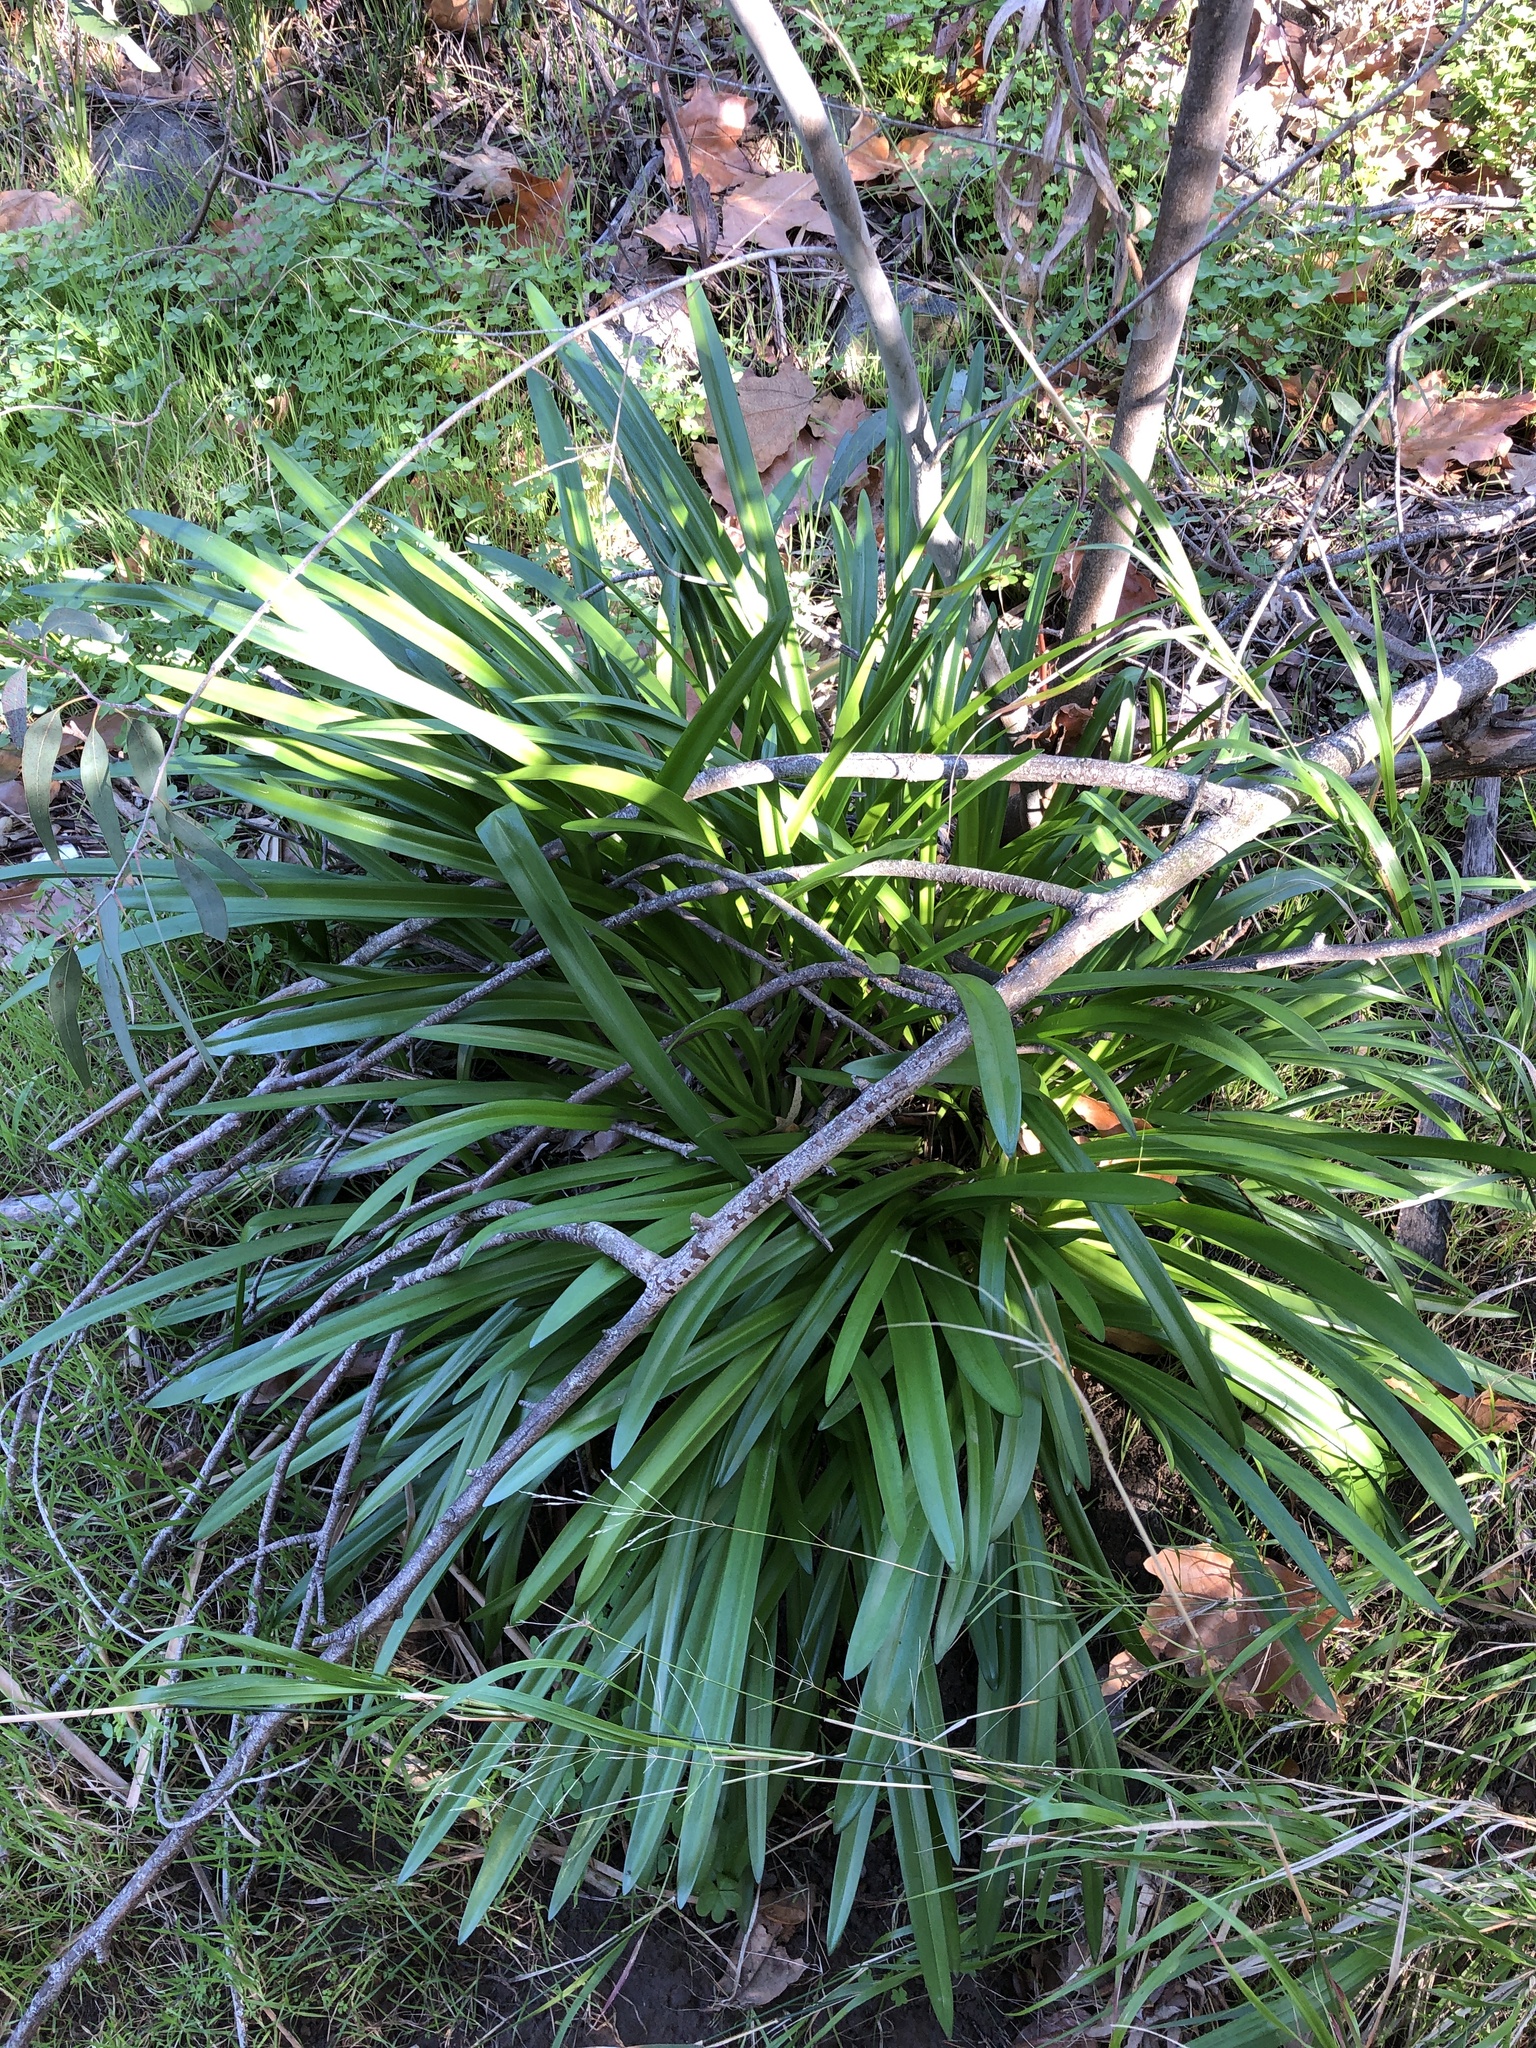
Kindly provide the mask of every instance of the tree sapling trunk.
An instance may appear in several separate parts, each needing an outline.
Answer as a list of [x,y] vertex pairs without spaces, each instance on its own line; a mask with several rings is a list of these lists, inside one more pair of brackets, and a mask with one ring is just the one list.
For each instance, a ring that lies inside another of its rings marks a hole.
[[[1141,479],[1149,479],[1162,432],[1167,400],[1198,265],[1198,247],[1208,229],[1252,12],[1250,0],[1199,0],[1193,21],[1186,79],[1169,153],[1148,271],[1156,286],[1135,317],[1109,448]],[[1137,506],[1114,477],[1106,474],[1093,512],[1069,614],[1068,638],[1084,635],[1116,616],[1137,520]]]

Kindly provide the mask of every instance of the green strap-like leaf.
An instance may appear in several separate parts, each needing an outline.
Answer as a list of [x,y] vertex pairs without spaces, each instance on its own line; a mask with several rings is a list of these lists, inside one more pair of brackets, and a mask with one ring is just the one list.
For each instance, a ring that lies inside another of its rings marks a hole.
[[593,1021],[682,1130],[743,1183],[753,1177],[733,1143],[714,1123],[701,1100],[689,1090],[594,943],[579,913],[572,907],[517,806],[509,804],[484,821],[478,834],[514,890],[572,986],[583,995]]
[[893,1273],[885,1295],[887,1324],[895,1359],[898,1398],[908,1456],[919,1500],[943,1557],[952,1567],[958,1565],[964,1550],[964,1526],[954,1451],[938,1354],[925,1302],[910,1266],[900,1263]]
[[955,975],[952,982],[961,999],[972,1034],[984,1104],[997,1141],[1005,1156],[1011,1156],[1017,1148],[1022,1120],[1022,1091],[1014,1024],[1005,1002],[993,986],[971,975]]
[[30,821],[37,837],[46,854],[56,863],[61,859],[50,813],[50,785],[62,743],[62,717],[56,709],[28,727],[23,748],[22,775],[24,794]]
[[83,985],[83,972],[73,947],[66,943],[55,959],[48,981],[48,1008],[52,1027],[67,1060],[82,1081],[89,1086],[92,1078],[79,1023],[79,1008]]
[[790,612],[779,609],[730,666],[694,714],[682,738],[672,750],[666,766],[657,779],[664,787],[683,792],[705,765],[712,750],[724,736],[748,696],[765,675],[790,624]]

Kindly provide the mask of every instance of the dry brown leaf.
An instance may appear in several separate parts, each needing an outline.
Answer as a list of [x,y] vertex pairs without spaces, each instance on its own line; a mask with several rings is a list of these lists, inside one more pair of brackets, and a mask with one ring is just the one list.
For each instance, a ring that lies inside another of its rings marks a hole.
[[[798,517],[823,495],[841,443],[868,415],[868,407],[860,398],[839,399],[825,393],[806,409],[802,423],[789,444],[761,470],[764,491],[772,491],[799,463],[809,460],[810,468],[781,517],[785,522]],[[694,458],[713,501],[730,517],[737,511],[717,443],[704,441],[694,448]],[[870,478],[867,464],[847,479],[844,488],[850,491],[863,487]],[[755,381],[772,386],[778,378]]]
[[[784,521],[792,521],[811,508],[824,493],[840,444],[867,417],[869,408],[860,397],[837,400],[824,393],[812,408],[806,428],[798,435],[794,444],[764,475],[765,488],[771,490],[799,463],[809,457],[811,466],[782,514]],[[866,464],[848,478],[843,488],[851,492],[864,487],[870,475]]]
[[495,0],[428,0],[428,17],[432,24],[441,30],[457,34],[478,34],[494,20]]
[[987,97],[987,74],[979,68],[973,67],[959,74],[953,84],[940,90],[935,96],[932,119],[935,126],[952,130],[965,128],[973,121],[980,105]]
[[913,170],[920,168],[934,140],[931,132],[921,131],[898,138],[894,146],[872,114],[861,112],[850,135],[846,149],[848,167],[856,183],[867,182],[894,174],[904,167]]
[[76,201],[51,192],[22,189],[0,191],[0,235],[57,225],[75,230],[86,226],[86,215],[83,207]]
[[[1124,617],[1151,607],[1160,601],[1161,593],[1153,578],[1135,562],[1128,562],[1115,616]],[[1059,556],[1056,565],[1056,573],[1068,598],[1075,590],[1081,566],[1081,552],[1076,547],[1065,551]]]
[[1426,122],[1384,151],[1370,155],[1365,166],[1369,194],[1389,192],[1417,172],[1429,169],[1464,139],[1465,130],[1440,122]]
[[1532,1411],[1527,1405],[1484,1387],[1474,1394],[1450,1396],[1452,1404],[1464,1414],[1474,1427],[1486,1435],[1510,1433],[1519,1429]]
[[1110,1105],[1096,1097],[1081,1095],[1075,1099],[1072,1106],[1077,1115],[1095,1130],[1105,1134],[1121,1130],[1120,1118]]
[[720,255],[731,254],[753,241],[768,247],[783,244],[791,228],[833,239],[834,225],[820,201],[815,177],[807,172],[781,172],[771,176],[750,178],[724,199]]
[[1331,302],[1346,305],[1365,303],[1369,296],[1369,280],[1380,264],[1382,254],[1378,251],[1365,261],[1347,267],[1339,273],[1335,289],[1329,294]]
[[672,253],[696,253],[698,246],[697,234],[690,215],[683,213],[668,212],[643,227],[640,232],[663,249]]
[[1510,456],[1510,488],[1516,496],[1525,495],[1536,497],[1536,453],[1516,452]]
[[[679,124],[688,146],[689,170],[694,177],[704,176],[712,193],[723,192],[758,174],[739,146],[754,116],[754,103],[743,93],[721,93],[706,81],[700,81],[678,107]],[[670,131],[670,123],[663,126],[664,175],[669,186],[683,186],[685,172]]]
[[736,391],[757,467],[763,474],[789,449],[808,420],[815,397],[815,386],[808,374],[794,365],[786,365],[771,377],[761,377],[750,371],[737,380]]
[[779,1895],[765,1895],[732,1958],[731,1970],[717,1987],[723,2002],[755,2009],[767,2005],[791,1988],[810,1967],[806,1959],[789,1956],[783,1943],[805,1923],[809,1909],[808,1895],[802,1891]]
[[[1318,1698],[1281,1639],[1270,1643],[1256,1655],[1248,1655],[1237,1670],[1230,1669],[1272,1625],[1263,1602],[1251,1592],[1230,1555],[1207,1545],[1164,1548],[1145,1560],[1145,1567],[1166,1589],[1150,1602],[1141,1635],[1157,1657],[1179,1663],[1189,1676],[1228,1673],[1218,1679],[1218,1695],[1235,1712],[1248,1717],[1288,1707],[1315,1721],[1336,1724],[1346,1718],[1342,1707],[1331,1708]],[[1280,1587],[1304,1637],[1309,1642],[1342,1618],[1331,1608],[1321,1607],[1315,1589],[1290,1567],[1268,1561],[1267,1569]]]
[[512,188],[508,197],[491,208],[487,221],[503,231],[503,238],[511,248],[550,248],[564,241],[569,231],[569,208],[574,193],[575,173],[567,165],[554,180],[539,178],[520,171],[507,173]]
[[850,173],[856,183],[870,181],[889,175],[895,164],[895,157],[890,144],[872,115],[864,113],[859,115],[847,145],[846,158]]
[[[20,949],[40,932],[48,930],[55,911],[67,906],[68,890],[41,887],[36,881],[0,885],[0,964],[9,964]],[[0,841],[9,836],[12,829],[10,810],[8,805],[0,818]],[[56,793],[58,786],[55,782],[50,791]]]
[[453,189],[452,197],[478,196],[488,203],[510,199],[514,191],[513,178],[523,176],[522,160],[512,152],[488,146],[463,155],[444,153],[443,161],[466,173]]
[[1484,166],[1469,172],[1459,173],[1442,173],[1436,177],[1432,190],[1455,195],[1472,195],[1518,199],[1522,189],[1516,178],[1498,175]]
[[124,713],[107,711],[90,716],[72,718],[64,723],[59,755],[66,756],[82,748],[92,725],[97,726],[107,747],[115,750],[121,747],[129,721]]
[[1499,460],[1513,446],[1505,430],[1536,411],[1536,396],[1525,394],[1464,393],[1444,400],[1431,394],[1404,397],[1397,408],[1403,466],[1414,469],[1428,481],[1440,480],[1451,462],[1463,465]]
[[1101,1682],[1101,1693],[1106,1702],[1112,1702],[1149,1674],[1149,1668],[1129,1652],[1121,1650],[1111,1658],[1105,1678]]

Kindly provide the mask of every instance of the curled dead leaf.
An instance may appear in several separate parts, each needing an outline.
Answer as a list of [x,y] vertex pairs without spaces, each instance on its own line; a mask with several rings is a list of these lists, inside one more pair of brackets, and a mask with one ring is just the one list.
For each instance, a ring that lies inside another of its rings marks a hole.
[[1122,1650],[1114,1654],[1109,1663],[1107,1672],[1101,1683],[1101,1693],[1106,1702],[1113,1702],[1148,1675],[1151,1668],[1142,1663],[1130,1652]]
[[1451,462],[1463,465],[1495,461],[1509,452],[1512,444],[1506,429],[1536,412],[1536,396],[1525,394],[1464,393],[1447,399],[1422,389],[1401,399],[1397,410],[1402,463],[1430,481],[1440,480]]
[[[1145,1568],[1166,1590],[1151,1601],[1141,1633],[1156,1657],[1178,1663],[1189,1676],[1218,1675],[1217,1694],[1233,1712],[1247,1717],[1288,1708],[1320,1723],[1337,1724],[1346,1719],[1342,1706],[1331,1707],[1318,1697],[1281,1638],[1252,1654],[1252,1645],[1274,1625],[1263,1601],[1249,1588],[1231,1556],[1208,1545],[1163,1548],[1144,1560]],[[1266,1561],[1266,1568],[1280,1588],[1304,1639],[1311,1643],[1333,1625],[1347,1625],[1337,1611],[1322,1605],[1314,1588],[1295,1571],[1279,1562]]]
[[52,192],[21,189],[0,191],[0,235],[48,227],[61,227],[73,231],[85,227],[87,219],[84,208],[76,201]]
[[920,168],[934,139],[929,131],[921,131],[897,138],[894,143],[872,114],[860,113],[846,145],[846,158],[849,170],[856,183],[867,182],[893,175],[904,167],[913,170]]
[[432,25],[448,33],[477,35],[494,20],[495,0],[428,0],[428,17]]
[[1378,251],[1366,260],[1347,267],[1339,273],[1334,290],[1329,294],[1331,302],[1344,305],[1364,304],[1369,298],[1369,281],[1380,266],[1382,253]]
[[478,196],[489,203],[512,197],[512,176],[524,174],[521,159],[512,152],[488,146],[463,155],[444,153],[443,161],[466,173],[453,188],[453,197]]
[[789,1956],[785,1944],[806,1922],[809,1912],[809,1894],[804,1891],[764,1895],[732,1956],[731,1969],[717,1987],[722,2002],[755,2009],[771,2003],[796,1984],[810,1966],[806,1958]]
[[569,231],[569,209],[574,194],[575,174],[570,166],[564,167],[556,179],[538,178],[522,171],[509,173],[510,195],[490,209],[488,223],[502,230],[503,238],[511,248],[553,248],[565,240]]
[[1520,1429],[1533,1411],[1528,1405],[1487,1388],[1482,1388],[1472,1395],[1451,1395],[1452,1403],[1464,1414],[1474,1427],[1486,1435],[1510,1433]]
[[[758,174],[739,146],[753,120],[755,105],[744,92],[721,92],[706,81],[700,80],[677,109],[679,125],[688,147],[688,172],[694,177],[704,176],[712,193],[723,192]],[[671,187],[684,185],[685,171],[668,124],[663,125],[664,178]]]
[[1290,406],[1298,410],[1315,406],[1323,396],[1325,385],[1324,375],[1320,368],[1314,367],[1306,372],[1280,376],[1275,380],[1280,392]]

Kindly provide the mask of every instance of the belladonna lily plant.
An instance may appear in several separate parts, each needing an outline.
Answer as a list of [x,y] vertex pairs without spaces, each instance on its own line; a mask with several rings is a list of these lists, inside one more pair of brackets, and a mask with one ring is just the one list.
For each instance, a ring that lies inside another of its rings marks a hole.
[[[836,634],[810,629],[790,590],[720,341],[697,291],[693,331],[740,525],[736,537],[600,340],[565,348],[560,386],[530,378],[564,566],[482,549],[466,560],[395,516],[352,517],[288,454],[270,451],[293,502],[278,549],[144,516],[193,563],[187,583],[117,592],[122,605],[245,635],[240,662],[151,672],[179,739],[164,767],[136,740],[157,813],[125,860],[69,864],[112,885],[112,944],[81,952],[103,982],[209,917],[239,932],[302,926],[313,971],[232,1020],[199,1019],[190,1050],[145,1079],[163,1110],[212,1064],[224,1082],[151,1169],[160,1204],[139,1241],[26,1349],[37,1371],[92,1323],[130,1311],[173,1363],[151,1405],[208,1407],[246,1460],[181,1526],[244,1557],[239,1642],[189,1635],[179,1702],[238,1714],[226,1764],[42,1988],[26,2026],[302,1710],[333,1700],[415,1742],[444,1720],[453,1760],[426,1799],[408,1875],[471,1813],[488,1828],[463,1923],[473,1929],[535,1851],[558,1845],[557,1912],[598,1857],[633,1891],[750,1905],[788,1818],[830,1828],[827,1947],[843,1935],[875,1830],[894,1837],[917,1962],[942,2019],[955,1973],[986,1953],[1006,1907],[1073,1887],[1089,1949],[1105,1942],[1104,1863],[1071,1857],[1031,1799],[1063,1761],[1086,1798],[1130,1800],[1096,1672],[1140,1616],[1094,1535],[1096,1400],[1148,1433],[1321,1699],[1329,1680],[1269,1566],[1284,1564],[1340,1616],[1353,1612],[1340,1572],[1431,1602],[1405,1554],[1404,1502],[1469,1528],[1462,1491],[1428,1432],[1479,1453],[1463,1410],[1471,1363],[1424,1322],[1450,1284],[1394,1257],[1394,1213],[1432,1194],[1496,1207],[1524,1202],[1521,1157],[1413,1130],[1433,1086],[1475,1111],[1474,1085],[1425,1064],[1448,917],[1393,786],[1393,750],[1536,663],[1532,629],[1367,708],[1345,730],[1302,750],[1170,730],[1152,655],[1203,660],[1244,689],[1167,525],[1156,526],[1170,614],[1079,652],[1101,708],[1075,756],[1010,749],[996,719],[1003,693],[1040,680],[1047,558],[1012,629],[981,607],[1016,536],[985,530],[991,423],[979,357],[933,396],[957,426],[943,502],[963,563],[939,578],[892,446],[882,509],[827,510]],[[390,1668],[430,1598],[464,1586],[485,1677],[408,1689]],[[270,1197],[236,1240],[153,1272],[133,1265],[169,1219],[260,1173]],[[174,841],[189,775],[309,849],[297,862]],[[601,439],[623,570],[594,520],[571,425]],[[1401,830],[1389,838],[1373,807],[1373,761]],[[1385,937],[1340,948],[1329,935],[1362,918]]]

